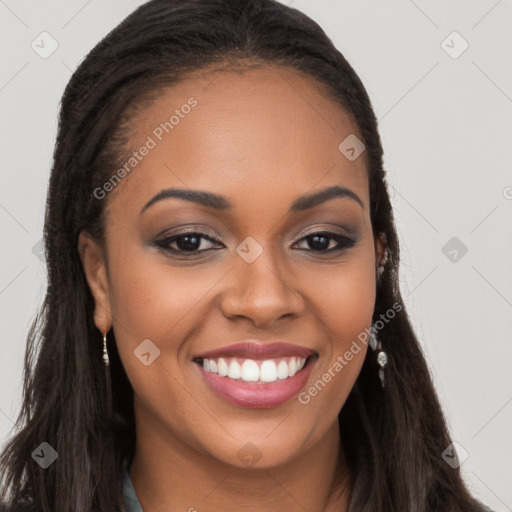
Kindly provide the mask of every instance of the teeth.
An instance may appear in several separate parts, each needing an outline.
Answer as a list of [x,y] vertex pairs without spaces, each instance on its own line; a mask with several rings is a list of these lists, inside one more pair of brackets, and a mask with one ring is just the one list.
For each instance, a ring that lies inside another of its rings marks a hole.
[[228,375],[228,370],[229,370],[228,366],[226,362],[223,358],[220,358],[218,361],[218,374],[223,377]]
[[288,365],[285,360],[278,363],[277,370],[277,377],[280,379],[284,379],[288,377]]
[[304,367],[307,358],[293,357],[274,359],[259,361],[249,359],[233,358],[203,359],[203,368],[222,377],[227,377],[233,379],[240,379],[246,382],[272,382],[278,380],[282,380],[293,376]]
[[237,379],[241,378],[242,374],[241,372],[241,368],[240,364],[236,361],[232,361],[229,365],[228,374],[227,376],[232,379]]
[[272,382],[277,380],[277,366],[273,360],[266,360],[261,364],[260,373],[260,380],[267,382]]
[[[294,376],[297,371],[297,363],[295,358],[292,358],[292,359],[289,364],[289,375],[290,377]],[[213,360],[210,360],[210,371],[215,371],[213,366],[212,365]]]
[[254,382],[259,380],[259,368],[256,362],[248,359],[243,362],[241,369],[241,376],[242,380],[246,381],[250,381]]

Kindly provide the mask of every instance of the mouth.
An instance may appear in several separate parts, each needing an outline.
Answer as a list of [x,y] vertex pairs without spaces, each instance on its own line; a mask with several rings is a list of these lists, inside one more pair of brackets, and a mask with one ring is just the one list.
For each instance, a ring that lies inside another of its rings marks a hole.
[[198,359],[194,361],[201,365],[204,370],[220,376],[229,378],[235,381],[264,383],[287,379],[292,377],[304,367],[309,358],[291,357],[274,359],[258,360],[231,357],[221,358]]
[[275,343],[268,345],[248,342],[234,345],[199,355],[193,359],[206,382],[213,391],[221,397],[231,403],[239,406],[253,408],[271,408],[285,403],[298,393],[304,386],[318,357],[318,353],[310,349],[289,344]]

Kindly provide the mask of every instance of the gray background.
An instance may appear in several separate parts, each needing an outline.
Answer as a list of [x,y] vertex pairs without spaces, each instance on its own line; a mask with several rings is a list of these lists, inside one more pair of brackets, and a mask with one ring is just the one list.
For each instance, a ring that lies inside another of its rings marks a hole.
[[[454,439],[469,455],[462,465],[463,474],[474,494],[496,511],[512,511],[512,371],[512,228],[512,4],[510,0],[461,1],[373,1],[295,0],[290,4],[308,14],[322,26],[359,74],[370,94],[380,125],[402,253],[401,277],[403,297],[427,356]],[[1,232],[0,301],[0,444],[6,440],[20,403],[22,359],[28,326],[45,293],[45,267],[34,248],[41,239],[46,189],[56,131],[59,99],[73,70],[93,46],[141,2],[133,0],[55,0],[37,4],[27,0],[0,0],[0,128],[1,132],[0,225]],[[50,48],[48,36],[38,36],[45,30],[58,42],[58,49],[45,60],[31,48],[32,42]],[[466,40],[470,47],[459,56]]]

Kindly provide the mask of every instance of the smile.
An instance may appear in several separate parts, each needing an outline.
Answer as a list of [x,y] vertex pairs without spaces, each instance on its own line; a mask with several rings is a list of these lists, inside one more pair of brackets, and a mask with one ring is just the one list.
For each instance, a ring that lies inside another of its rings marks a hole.
[[271,359],[260,361],[256,361],[251,359],[231,358],[203,359],[203,368],[207,371],[235,380],[240,379],[245,382],[273,382],[277,380],[283,380],[294,376],[297,372],[303,368],[306,362],[306,358],[294,357]]
[[288,401],[300,392],[306,383],[318,356],[314,350],[287,343],[272,343],[268,344],[248,342],[243,342],[196,355],[194,360],[205,382],[214,393],[231,403],[239,406],[253,408],[269,408],[276,407]]

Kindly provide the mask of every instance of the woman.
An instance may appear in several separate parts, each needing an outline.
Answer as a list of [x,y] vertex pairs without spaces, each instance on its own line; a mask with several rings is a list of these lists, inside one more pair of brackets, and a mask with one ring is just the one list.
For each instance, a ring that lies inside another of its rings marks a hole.
[[94,48],[72,76],[63,97],[48,197],[45,231],[48,289],[43,308],[28,340],[23,408],[18,422],[21,429],[5,448],[1,464],[8,510],[73,511],[247,510],[326,511],[484,511],[466,489],[457,465],[442,455],[453,448],[424,358],[402,301],[398,284],[399,248],[382,162],[383,151],[369,98],[358,76],[316,23],[300,12],[271,0],[153,0],[137,9]]

